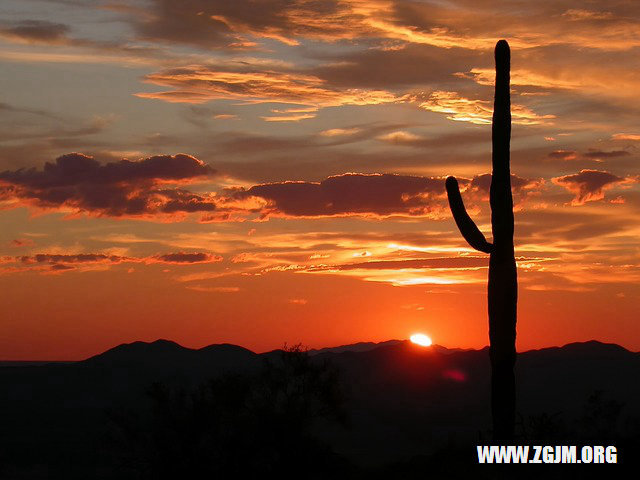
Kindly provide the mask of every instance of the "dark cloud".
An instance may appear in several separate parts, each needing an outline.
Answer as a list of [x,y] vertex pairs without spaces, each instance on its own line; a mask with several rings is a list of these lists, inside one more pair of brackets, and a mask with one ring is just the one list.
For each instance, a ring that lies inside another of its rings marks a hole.
[[60,264],[54,264],[50,266],[50,271],[55,272],[61,272],[65,271],[74,270],[76,269],[76,267],[68,265]]
[[575,174],[552,178],[552,182],[563,187],[575,195],[571,205],[582,205],[587,202],[603,199],[605,190],[628,180],[605,171],[582,169],[579,173]]
[[[473,50],[490,50],[499,38],[509,38],[514,47],[526,49],[538,46],[556,45],[586,47],[605,50],[627,49],[638,44],[634,20],[638,9],[627,2],[609,1],[605,7],[591,4],[577,8],[574,0],[520,3],[516,9],[508,0],[486,1],[456,0],[444,3],[401,0],[373,1],[351,0],[150,0],[150,9],[142,14],[133,14],[131,18],[139,37],[148,40],[185,44],[212,49],[235,49],[260,48],[256,43],[265,39],[275,39],[290,45],[297,45],[302,38],[334,43],[341,40],[347,40],[393,52],[411,44],[438,47],[450,51],[457,47]],[[385,75],[379,65],[374,69]]]
[[[473,214],[480,213],[488,204],[491,181],[493,175],[486,173],[469,178],[457,177],[457,178],[465,203]],[[524,178],[512,173],[511,178],[512,189],[514,200],[514,205],[520,210],[529,201],[533,198],[538,198],[544,190],[545,180],[541,178],[533,179]],[[416,215],[424,215],[436,219],[442,218],[441,213],[446,217],[450,216],[446,193],[440,196],[438,184],[436,188],[427,195],[418,195],[420,202],[430,205],[434,208],[432,214],[427,211]],[[429,179],[436,182],[440,181],[441,177],[413,177],[416,178]],[[412,239],[409,243],[420,244],[420,239]],[[404,212],[400,215],[412,216],[417,214]],[[403,199],[412,197],[403,195]],[[408,206],[406,210],[411,210]]]
[[23,256],[19,257],[20,261],[27,264],[36,263],[68,264],[85,263],[119,263],[130,259],[126,257],[116,255],[94,254],[37,254],[32,256]]
[[156,261],[161,263],[180,264],[187,264],[210,263],[218,262],[223,260],[222,256],[207,254],[209,253],[189,253],[180,252],[176,253],[172,253],[159,255],[152,257],[152,261]]
[[138,161],[123,160],[103,164],[79,152],[60,156],[54,163],[47,162],[42,170],[33,168],[0,172],[0,196],[40,208],[67,209],[91,214],[117,217],[126,216],[144,216],[204,211],[209,212],[216,209],[212,199],[177,188],[162,188],[162,184],[181,184],[213,175],[216,171],[196,158],[183,154],[154,156]]
[[410,44],[401,49],[386,50],[382,49],[369,49],[337,56],[319,55],[315,58],[324,61],[322,65],[309,70],[308,73],[325,80],[328,84],[343,87],[360,88],[364,87],[379,88],[422,86],[431,90],[437,85],[441,88],[460,83],[454,76],[455,73],[468,71],[475,67],[491,67],[491,58],[484,53],[460,48],[450,48],[444,53],[442,48],[426,45],[414,45]]
[[12,42],[20,43],[39,44],[50,46],[65,46],[85,48],[106,56],[115,54],[121,57],[123,63],[131,62],[135,63],[146,62],[165,61],[171,58],[175,61],[178,57],[169,55],[161,49],[154,46],[135,45],[126,40],[106,41],[75,37],[70,35],[71,29],[65,24],[39,20],[24,20],[15,22],[6,22],[0,25],[0,37]]
[[[489,49],[499,37],[512,39],[515,45],[529,47],[541,44],[563,44],[615,48],[629,41],[634,28],[633,17],[637,10],[626,2],[607,2],[606,8],[592,5],[576,8],[576,2],[571,0],[523,4],[514,9],[512,3],[506,0],[486,2],[482,1],[456,0],[445,4],[400,0],[377,1],[343,0],[310,1],[306,0],[151,0],[149,12],[133,16],[134,25],[141,38],[180,43],[209,48],[255,48],[253,41],[268,38],[295,45],[302,38],[331,42],[356,39],[377,40],[383,48],[396,49],[407,42],[449,48],[459,45],[469,49]],[[619,34],[628,30],[628,35]]]
[[59,120],[61,119],[59,117],[45,110],[20,107],[9,104],[0,101],[0,111],[8,112],[13,113],[23,113]]
[[[249,187],[228,188],[218,193],[195,193],[179,186],[213,174],[214,170],[196,158],[182,154],[171,156],[155,156],[136,162],[125,160],[103,164],[87,156],[75,153],[62,156],[52,163],[47,162],[43,169],[22,169],[0,173],[0,193],[10,206],[22,205],[101,216],[144,218],[166,220],[178,215],[182,219],[186,213],[204,213],[203,221],[241,221],[254,214],[264,217],[275,215],[302,217],[337,216],[357,215],[382,217],[396,215],[440,218],[447,209],[443,178],[392,174],[370,174],[350,173],[332,176],[320,182],[288,181],[260,184]],[[519,191],[529,188],[531,182],[514,176],[514,188]],[[462,185],[467,184],[470,180],[461,179]]]
[[0,26],[0,36],[7,37],[20,41],[36,43],[47,43],[51,44],[60,43],[65,43],[67,40],[67,34],[70,30],[68,26],[62,24],[36,20],[26,20]]
[[[544,183],[544,179],[528,179],[520,177],[511,173],[511,184],[515,207],[522,207],[526,200],[532,195],[538,195],[542,190]],[[488,200],[492,178],[491,174],[487,173],[479,175],[473,177],[469,183],[469,189],[472,194],[475,193],[478,198],[476,199]],[[465,184],[465,179],[461,179],[461,183]]]
[[444,182],[442,178],[384,174],[361,174],[350,173],[330,177],[318,183],[310,182],[282,182],[258,185],[248,188],[229,192],[233,198],[241,200],[257,197],[267,202],[260,210],[264,217],[272,214],[299,217],[359,215],[386,216],[394,215],[427,216],[440,217],[446,206],[444,196]]
[[233,0],[152,0],[152,15],[139,18],[135,25],[140,37],[149,39],[194,45],[206,48],[217,48],[242,49],[255,47],[255,43],[249,39],[247,35],[265,38],[274,38],[287,43],[296,44],[295,37],[302,36],[328,39],[354,35],[349,30],[358,17],[346,3],[338,0],[315,1],[295,0]]
[[[526,179],[511,173],[511,185],[513,193],[520,193],[525,190],[538,189],[542,184],[541,180]],[[488,173],[479,175],[473,177],[470,184],[471,188],[479,190],[489,194],[492,179],[492,175]]]
[[608,158],[613,158],[631,155],[629,151],[623,150],[603,151],[601,150],[591,149],[583,154],[585,157],[597,159]]
[[12,247],[19,248],[24,247],[33,246],[34,244],[33,240],[29,239],[18,238],[11,241],[9,244]]
[[[61,122],[71,122],[56,117],[49,114],[51,120],[48,125],[22,122],[18,123],[15,117],[10,119],[6,118],[2,126],[8,129],[0,134],[0,141],[37,140],[44,140],[55,146],[60,146],[72,142],[78,142],[78,137],[88,136],[98,134],[103,132],[113,124],[113,117],[95,117],[91,120],[74,128],[70,128],[60,125]],[[16,109],[11,110],[15,113],[22,113],[38,114],[42,116],[47,116],[46,112],[40,112],[37,110]],[[97,146],[100,144],[94,138],[90,144]]]
[[2,257],[2,263],[20,263],[24,268],[45,271],[41,268],[46,265],[49,271],[63,271],[72,270],[98,264],[111,265],[126,263],[161,264],[184,265],[215,263],[223,260],[222,256],[201,252],[192,253],[180,252],[141,257],[135,257],[96,253],[74,254],[51,254],[43,253],[32,255],[26,255],[14,257]]
[[[153,15],[137,18],[136,27],[139,36],[146,39],[195,45],[210,48],[226,47],[238,41],[238,37],[234,38],[232,31],[224,21],[212,19],[211,15],[221,15],[221,9],[225,3],[232,5],[236,3],[244,4],[245,12],[253,12],[254,8],[247,8],[246,1],[232,2],[226,2],[199,0],[186,0],[182,1],[168,0],[153,0]],[[256,6],[259,11],[261,6],[267,2],[262,2]],[[272,9],[267,11],[272,14]]]

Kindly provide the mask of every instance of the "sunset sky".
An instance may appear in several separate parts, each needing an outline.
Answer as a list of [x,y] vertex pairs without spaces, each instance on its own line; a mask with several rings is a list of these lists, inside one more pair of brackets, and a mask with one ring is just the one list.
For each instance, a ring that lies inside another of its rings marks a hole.
[[488,257],[467,247],[448,210],[444,184],[447,175],[458,176],[469,213],[488,237],[494,44],[507,38],[512,48],[512,178],[516,216],[515,241],[519,272],[518,350],[596,339],[640,350],[640,3],[627,1],[339,0],[3,0],[0,9],[0,359],[82,359],[123,342],[168,338],[191,348],[228,341],[260,352],[295,343],[316,347],[408,337],[417,331],[430,335],[436,344],[477,349],[488,344],[486,304]]

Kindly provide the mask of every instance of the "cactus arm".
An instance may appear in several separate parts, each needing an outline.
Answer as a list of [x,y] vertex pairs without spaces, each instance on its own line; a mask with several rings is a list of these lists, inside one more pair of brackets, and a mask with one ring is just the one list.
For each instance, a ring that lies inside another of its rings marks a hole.
[[488,242],[483,234],[478,228],[466,211],[459,189],[458,183],[455,177],[451,176],[446,179],[446,187],[448,198],[450,208],[455,221],[462,235],[471,247],[479,251],[486,253],[491,253],[493,245]]

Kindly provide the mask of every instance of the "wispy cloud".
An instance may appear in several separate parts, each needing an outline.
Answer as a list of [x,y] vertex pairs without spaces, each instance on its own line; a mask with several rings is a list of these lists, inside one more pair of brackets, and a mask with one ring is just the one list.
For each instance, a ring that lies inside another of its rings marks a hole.
[[[461,121],[476,124],[490,124],[493,113],[493,108],[491,102],[482,100],[476,100],[465,98],[456,92],[444,91],[436,91],[430,94],[427,100],[419,105],[423,109],[439,113],[446,114],[448,119],[456,121]],[[531,125],[536,125],[542,123],[546,120],[555,118],[555,115],[539,115],[523,105],[512,104],[511,108],[512,122],[516,124]]]
[[400,101],[402,99],[389,91],[366,89],[339,89],[328,85],[326,81],[316,76],[299,73],[276,71],[225,71],[205,65],[192,65],[174,69],[169,69],[147,75],[144,79],[149,83],[174,89],[169,91],[135,94],[142,98],[157,99],[176,103],[202,103],[214,100],[227,99],[243,100],[250,103],[259,103],[270,102],[321,107],[345,105],[373,105]]

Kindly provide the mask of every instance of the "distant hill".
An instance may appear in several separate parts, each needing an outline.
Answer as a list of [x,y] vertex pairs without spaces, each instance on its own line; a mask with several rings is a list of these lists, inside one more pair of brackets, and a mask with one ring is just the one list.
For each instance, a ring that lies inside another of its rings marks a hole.
[[170,371],[198,372],[202,371],[210,375],[232,371],[239,371],[255,365],[258,356],[253,352],[242,347],[230,344],[216,344],[197,349],[186,348],[172,341],[160,339],[150,343],[140,341],[127,344],[122,344],[98,355],[89,358],[80,363],[87,365],[115,368],[125,368],[138,370],[151,369],[160,373]]
[[[338,368],[348,400],[349,429],[335,428],[319,432],[340,453],[359,465],[380,465],[409,458],[433,450],[445,440],[476,443],[482,434],[487,436],[490,423],[489,391],[490,377],[488,350],[458,350],[437,346],[421,347],[406,341],[392,340],[376,344],[367,342],[309,351],[313,362],[329,362]],[[141,407],[145,401],[144,390],[153,382],[192,388],[210,378],[226,374],[241,374],[259,371],[265,361],[277,359],[279,351],[257,354],[239,346],[218,344],[198,349],[188,349],[166,339],[149,343],[137,342],[118,346],[81,362],[0,366],[0,379],[4,392],[0,397],[0,422],[4,438],[11,438],[13,447],[36,451],[40,442],[70,449],[86,448],[88,439],[104,424],[104,410],[123,407]],[[525,429],[529,418],[551,418],[560,414],[566,423],[581,419],[593,394],[602,390],[601,401],[614,401],[623,406],[620,420],[640,417],[640,355],[617,345],[592,341],[519,353],[517,364],[518,413]]]
[[318,349],[312,349],[307,352],[311,355],[315,355],[325,353],[333,353],[356,352],[363,352],[372,350],[381,347],[396,345],[404,341],[399,340],[391,340],[377,343],[373,342],[360,342],[353,344],[344,345],[336,347],[329,347]]

